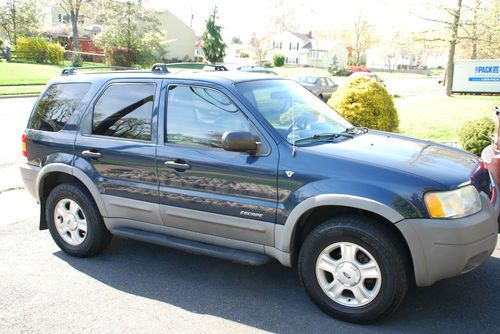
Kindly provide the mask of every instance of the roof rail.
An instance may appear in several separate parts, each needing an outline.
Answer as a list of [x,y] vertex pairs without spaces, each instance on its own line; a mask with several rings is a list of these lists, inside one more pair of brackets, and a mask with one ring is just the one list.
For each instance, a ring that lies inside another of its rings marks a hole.
[[219,64],[207,64],[203,63],[185,62],[179,63],[157,63],[152,66],[151,71],[154,72],[164,72],[168,73],[169,72],[168,68],[171,67],[176,68],[180,68],[200,70],[206,70],[206,68],[213,68],[214,71],[228,71],[227,67],[223,65]]
[[134,68],[121,66],[90,66],[86,67],[71,67],[65,68],[61,71],[61,75],[69,75],[76,74],[77,71],[87,69],[102,69],[121,70],[134,70]]

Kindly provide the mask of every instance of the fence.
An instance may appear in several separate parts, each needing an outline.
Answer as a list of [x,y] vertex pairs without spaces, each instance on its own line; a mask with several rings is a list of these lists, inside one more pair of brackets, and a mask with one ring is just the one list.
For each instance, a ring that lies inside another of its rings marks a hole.
[[12,50],[8,47],[2,48],[0,50],[0,58],[5,58],[8,62],[17,61],[30,61],[40,63],[48,63],[48,56],[46,51],[24,50]]
[[68,50],[64,52],[64,59],[67,60],[71,60],[73,54],[80,54],[83,61],[87,61],[97,63],[105,63],[106,59],[105,55],[103,54],[97,53],[85,52],[70,50]]

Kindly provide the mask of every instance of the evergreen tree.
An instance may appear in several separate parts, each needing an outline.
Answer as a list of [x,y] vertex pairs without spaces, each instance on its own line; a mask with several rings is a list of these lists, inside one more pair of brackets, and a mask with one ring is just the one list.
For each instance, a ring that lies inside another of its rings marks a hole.
[[203,34],[202,39],[204,44],[202,48],[204,52],[206,58],[210,63],[214,63],[222,60],[226,53],[225,54],[226,45],[223,40],[221,35],[221,31],[222,27],[216,24],[217,14],[217,7],[215,7],[206,22],[206,29]]

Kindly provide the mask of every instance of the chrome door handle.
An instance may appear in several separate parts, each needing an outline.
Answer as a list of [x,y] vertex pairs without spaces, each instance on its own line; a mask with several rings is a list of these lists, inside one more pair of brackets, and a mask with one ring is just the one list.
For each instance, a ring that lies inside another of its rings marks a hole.
[[85,150],[81,152],[82,156],[94,158],[101,158],[102,156],[102,154],[101,153],[89,150]]
[[186,170],[191,168],[192,167],[188,164],[184,162],[169,161],[165,161],[164,164],[165,166],[169,168]]

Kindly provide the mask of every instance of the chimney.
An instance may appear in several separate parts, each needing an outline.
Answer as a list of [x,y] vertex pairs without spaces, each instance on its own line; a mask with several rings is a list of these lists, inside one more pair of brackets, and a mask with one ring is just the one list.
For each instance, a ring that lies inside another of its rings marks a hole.
[[307,35],[308,37],[312,39],[312,31],[309,31]]

